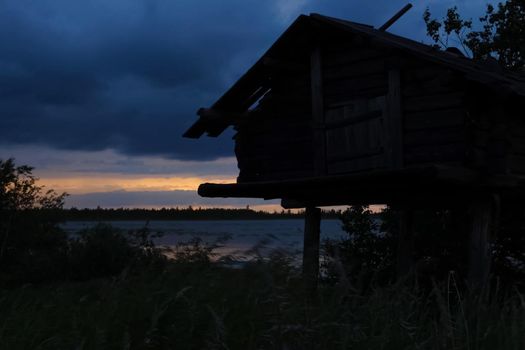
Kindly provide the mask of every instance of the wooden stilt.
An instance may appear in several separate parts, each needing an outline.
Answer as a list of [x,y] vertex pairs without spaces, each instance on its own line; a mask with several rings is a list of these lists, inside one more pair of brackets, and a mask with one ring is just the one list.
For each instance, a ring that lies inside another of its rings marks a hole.
[[470,204],[470,209],[472,221],[471,225],[468,248],[469,249],[468,282],[472,288],[481,288],[485,286],[488,281],[490,271],[491,257],[491,250],[490,246],[492,226],[498,221],[495,215],[497,211],[493,203],[493,198],[489,196],[485,196]]
[[411,210],[402,210],[400,213],[400,225],[397,252],[397,277],[400,278],[406,275],[412,271],[414,267],[414,261],[413,257],[414,249],[414,235],[413,228],[414,212]]
[[303,276],[306,289],[313,292],[317,287],[319,271],[319,256],[320,234],[321,211],[319,208],[311,207],[307,207],[305,213],[304,243],[303,252]]

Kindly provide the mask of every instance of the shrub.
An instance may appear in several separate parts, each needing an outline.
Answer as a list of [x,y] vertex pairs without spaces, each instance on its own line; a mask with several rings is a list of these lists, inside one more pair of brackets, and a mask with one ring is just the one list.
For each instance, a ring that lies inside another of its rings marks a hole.
[[108,224],[101,223],[91,228],[88,228],[79,232],[76,238],[71,239],[69,250],[69,279],[83,280],[117,275],[127,268],[131,269],[154,266],[158,267],[162,266],[166,259],[160,250],[153,243],[154,234],[146,227],[135,231],[125,231],[114,227]]
[[347,234],[347,238],[337,241],[328,240],[324,242],[325,259],[323,265],[325,276],[328,280],[334,282],[344,275],[344,278],[349,279],[354,283],[367,284],[373,276],[378,277],[378,281],[388,281],[392,279],[394,269],[396,237],[396,231],[387,230],[385,223],[391,222],[383,217],[391,212],[384,212],[381,217],[382,221],[371,212],[368,206],[352,206],[341,213],[342,228]]
[[[399,213],[387,207],[378,217],[365,206],[354,206],[343,212],[341,216],[343,230],[349,235],[341,241],[325,241],[324,245],[326,257],[324,265],[327,279],[333,282],[338,280],[342,273],[351,281],[366,282],[374,275],[379,282],[393,281],[394,276],[399,225]],[[469,226],[469,214],[467,210],[438,210],[416,211],[414,215],[414,246],[413,255],[419,280],[432,287],[432,280],[445,280],[453,270],[461,281],[465,278],[467,269]],[[497,233],[493,240],[492,248],[493,256],[492,273],[503,285],[523,287],[525,282],[525,225],[523,221],[525,210],[519,206],[504,203],[501,209],[501,216]]]

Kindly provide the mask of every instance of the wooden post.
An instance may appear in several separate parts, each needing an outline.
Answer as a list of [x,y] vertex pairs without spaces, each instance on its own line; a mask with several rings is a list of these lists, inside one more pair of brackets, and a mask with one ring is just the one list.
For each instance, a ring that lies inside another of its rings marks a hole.
[[400,221],[397,254],[397,277],[401,278],[411,272],[414,267],[414,261],[413,257],[414,249],[414,233],[413,229],[414,219],[414,212],[411,210],[402,209],[400,213]]
[[468,272],[467,280],[470,286],[477,289],[484,287],[488,281],[490,271],[491,257],[491,249],[490,245],[492,228],[495,222],[497,222],[495,206],[493,206],[493,198],[487,195],[470,204],[471,225],[468,248],[469,249]]
[[305,286],[307,291],[316,291],[319,272],[319,256],[320,234],[321,211],[319,208],[311,207],[307,207],[305,211],[304,245],[303,250],[303,275]]
[[312,109],[312,118],[314,126],[314,160],[315,174],[321,176],[326,174],[326,137],[324,127],[325,118],[324,117],[323,90],[322,63],[322,58],[320,46],[316,46],[311,53],[311,87]]
[[389,90],[387,96],[387,105],[386,126],[387,156],[386,160],[392,169],[399,169],[403,167],[403,132],[401,98],[401,73],[399,69],[390,69],[388,73],[388,80]]

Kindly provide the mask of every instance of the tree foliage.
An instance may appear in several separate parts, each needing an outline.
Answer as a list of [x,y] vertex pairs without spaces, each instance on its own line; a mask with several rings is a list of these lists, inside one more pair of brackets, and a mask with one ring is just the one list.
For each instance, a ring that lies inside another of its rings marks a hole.
[[49,272],[58,273],[54,266],[63,265],[64,255],[67,248],[67,234],[60,229],[57,213],[64,206],[65,193],[59,194],[52,190],[45,190],[43,186],[37,185],[37,178],[32,174],[33,168],[25,165],[17,167],[13,159],[4,160],[0,160],[0,274],[9,275],[8,279],[18,279],[22,277],[38,276],[42,277]]
[[45,191],[44,187],[36,184],[38,178],[32,174],[33,168],[26,165],[16,166],[13,158],[4,161],[0,159],[0,210],[5,211],[13,210],[44,209],[62,209],[67,193],[58,194],[52,189]]
[[496,59],[501,66],[510,70],[523,72],[525,65],[525,0],[509,0],[503,3],[498,3],[497,6],[487,5],[485,15],[479,18],[479,23],[475,24],[472,19],[466,20],[459,15],[457,7],[449,8],[445,16],[441,21],[433,18],[428,8],[424,13],[423,18],[426,24],[428,36],[439,46],[446,48],[453,42],[459,45],[467,55],[475,59],[485,60],[491,58]]

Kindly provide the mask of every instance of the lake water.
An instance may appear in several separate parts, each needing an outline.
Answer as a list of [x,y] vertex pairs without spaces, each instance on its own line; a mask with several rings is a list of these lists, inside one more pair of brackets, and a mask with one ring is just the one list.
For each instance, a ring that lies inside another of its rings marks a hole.
[[[293,254],[300,254],[302,250],[304,221],[300,219],[285,219],[281,220],[231,220],[209,221],[149,221],[148,226],[152,232],[162,232],[162,237],[155,239],[156,245],[167,246],[175,246],[181,243],[188,242],[195,238],[200,238],[205,242],[209,244],[224,240],[216,251],[217,255],[233,255],[242,259],[259,254],[263,256],[276,249],[284,250]],[[328,238],[335,239],[343,237],[345,233],[341,228],[341,221],[332,219],[321,220],[321,240]],[[70,233],[74,233],[82,229],[94,226],[98,223],[94,221],[71,221],[63,224],[64,229]],[[109,221],[110,225],[126,230],[134,230],[144,227],[145,221]],[[253,248],[257,249],[256,253]]]

